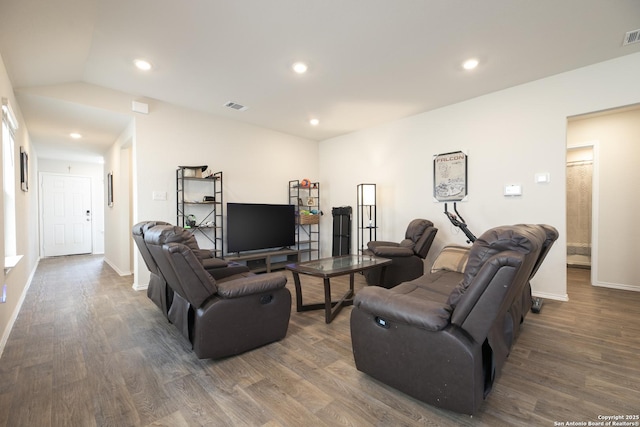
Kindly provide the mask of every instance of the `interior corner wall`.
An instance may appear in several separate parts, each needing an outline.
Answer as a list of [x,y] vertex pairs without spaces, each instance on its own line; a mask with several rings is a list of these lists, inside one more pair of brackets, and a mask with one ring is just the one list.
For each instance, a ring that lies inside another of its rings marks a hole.
[[592,267],[598,276],[593,278],[596,285],[633,290],[640,290],[640,266],[635,245],[640,239],[640,228],[636,226],[637,220],[636,216],[640,209],[640,191],[637,185],[640,180],[640,169],[637,164],[640,157],[640,105],[637,109],[615,112],[571,120],[568,124],[567,142],[569,146],[597,140],[599,156],[596,160],[599,171],[598,216],[596,225],[598,230],[597,266]]
[[[107,151],[105,155],[105,161],[102,180],[104,199],[105,260],[120,276],[129,275],[133,273],[131,262],[131,250],[130,203],[129,184],[131,179],[130,172],[129,157],[125,152],[130,149],[135,130],[135,123],[133,119],[129,125]],[[109,173],[113,173],[113,205],[109,206],[106,202],[107,194],[107,177]]]
[[[160,220],[176,224],[176,168],[182,165],[206,165],[214,172],[223,171],[223,193],[224,203],[231,202],[269,203],[288,204],[288,184],[290,180],[306,178],[318,180],[318,142],[184,108],[157,101],[149,101],[149,114],[137,114],[135,121],[135,135],[133,147],[134,200],[133,223],[148,220]],[[134,263],[137,286],[142,289],[148,282],[149,276],[144,264],[139,255]],[[166,195],[166,200],[153,200],[153,192]],[[323,199],[321,192],[321,208],[327,213]]]
[[[640,72],[640,54],[633,54],[483,96],[474,99],[347,135],[322,141],[320,145],[320,177],[329,206],[356,205],[356,185],[365,182],[377,183],[378,193],[379,240],[401,241],[410,219],[421,217],[432,220],[439,230],[427,261],[431,262],[445,243],[465,244],[465,236],[448,222],[443,213],[443,204],[433,201],[433,155],[461,150],[468,154],[468,198],[457,205],[472,232],[477,235],[494,226],[518,223],[543,223],[554,225],[561,235],[532,282],[533,292],[538,296],[562,300],[567,299],[566,274],[566,173],[565,169],[567,118],[578,114],[640,103],[640,87],[637,83],[637,76]],[[509,184],[521,184],[523,194],[518,197],[504,197],[504,187]],[[330,250],[331,229],[324,226],[322,233],[323,254]],[[535,173],[550,173],[550,183],[534,183]]]
[[[14,156],[15,164],[19,164],[20,147],[24,147],[29,155],[29,191],[25,192],[20,190],[20,168],[16,167],[16,216],[17,220],[16,235],[17,253],[24,256],[20,262],[8,272],[3,269],[3,279],[0,285],[7,284],[7,297],[5,303],[0,303],[0,356],[19,310],[26,292],[39,261],[38,203],[38,193],[37,176],[38,164],[37,153],[31,143],[25,123],[22,116],[20,108],[15,99],[12,84],[9,78],[1,56],[0,57],[0,98],[7,98],[12,106],[17,119],[19,127],[15,137]],[[0,235],[4,243],[4,208],[2,199],[0,197]],[[4,261],[4,244],[0,248],[0,256]],[[3,179],[0,172],[0,185]],[[0,144],[2,137],[0,131]]]

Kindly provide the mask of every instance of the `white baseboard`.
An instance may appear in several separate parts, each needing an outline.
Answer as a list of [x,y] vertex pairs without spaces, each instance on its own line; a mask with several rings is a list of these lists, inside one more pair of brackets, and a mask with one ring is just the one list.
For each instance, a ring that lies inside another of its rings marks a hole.
[[136,281],[134,279],[134,283],[132,284],[132,288],[136,291],[143,291],[147,289],[148,288],[148,284],[140,284]]
[[38,258],[31,272],[23,290],[20,296],[17,304],[9,320],[6,328],[3,334],[0,338],[0,358],[2,355],[5,347],[15,322],[17,319],[28,290],[30,287],[37,268],[39,264],[40,258]]
[[561,301],[565,302],[570,300],[569,299],[568,294],[561,295],[557,294],[541,292],[532,292],[532,295],[539,298],[546,299]]
[[105,257],[104,256],[104,260],[118,275],[123,276],[127,276],[132,275],[132,272],[130,271],[123,271],[118,268],[115,264]]
[[621,284],[602,282],[596,282],[592,284],[594,286],[622,290],[640,292],[640,286],[629,285],[625,284]]

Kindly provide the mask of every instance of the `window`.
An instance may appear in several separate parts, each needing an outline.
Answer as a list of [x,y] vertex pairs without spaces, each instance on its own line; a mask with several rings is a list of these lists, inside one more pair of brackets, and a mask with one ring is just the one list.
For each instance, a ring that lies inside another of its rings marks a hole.
[[4,209],[4,237],[5,257],[16,255],[16,208],[15,197],[16,191],[15,168],[16,160],[14,147],[15,145],[15,133],[17,129],[17,121],[13,112],[7,99],[2,98],[2,134],[3,156]]

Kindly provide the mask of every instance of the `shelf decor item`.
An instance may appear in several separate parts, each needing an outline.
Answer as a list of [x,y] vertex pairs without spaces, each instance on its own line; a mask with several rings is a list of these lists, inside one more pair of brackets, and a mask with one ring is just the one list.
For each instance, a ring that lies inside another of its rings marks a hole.
[[183,176],[186,178],[204,178],[203,174],[208,168],[207,164],[202,166],[179,166],[179,168],[183,169]]
[[306,215],[302,214],[304,215],[299,215],[299,224],[303,225],[308,224],[319,224],[319,215],[315,214],[308,214]]

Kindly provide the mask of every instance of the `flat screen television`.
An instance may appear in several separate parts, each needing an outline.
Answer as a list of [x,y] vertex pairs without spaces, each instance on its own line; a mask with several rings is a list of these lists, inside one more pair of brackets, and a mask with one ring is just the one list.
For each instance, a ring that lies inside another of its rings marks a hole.
[[294,205],[270,204],[240,203],[227,203],[227,236],[228,246],[227,251],[231,253],[257,250],[283,248],[295,245],[295,209]]

